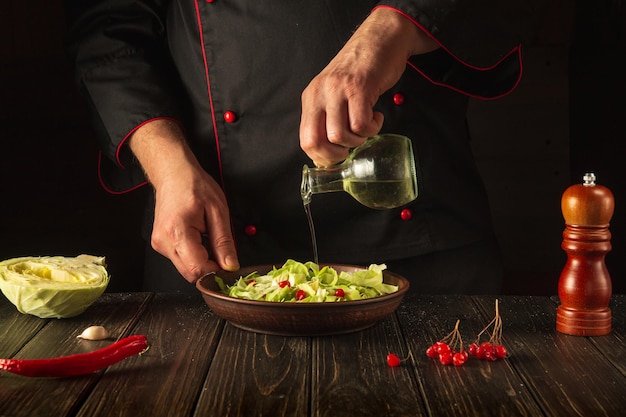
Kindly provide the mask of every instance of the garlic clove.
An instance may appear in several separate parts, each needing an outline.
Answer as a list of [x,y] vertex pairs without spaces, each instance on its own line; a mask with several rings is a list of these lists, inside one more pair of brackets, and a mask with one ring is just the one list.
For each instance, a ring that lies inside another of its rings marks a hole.
[[76,337],[87,340],[102,340],[107,339],[110,335],[108,331],[102,326],[90,326],[84,330],[81,334]]

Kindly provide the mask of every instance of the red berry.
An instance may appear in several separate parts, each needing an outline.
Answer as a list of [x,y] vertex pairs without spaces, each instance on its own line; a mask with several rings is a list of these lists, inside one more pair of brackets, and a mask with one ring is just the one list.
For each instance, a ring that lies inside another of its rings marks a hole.
[[507,356],[507,352],[506,348],[502,345],[497,345],[495,348],[495,353],[497,358],[504,358]]
[[[452,358],[452,362],[454,366],[460,366],[464,364],[467,360],[467,353],[464,350],[463,352],[459,352],[455,353],[454,354]],[[463,353],[465,352],[465,356]]]
[[438,355],[437,349],[435,345],[431,345],[426,351],[426,354],[428,357],[433,359],[438,357],[439,353]]
[[439,355],[439,360],[442,365],[448,365],[452,364],[453,360],[453,354],[451,351],[447,351],[440,354]]
[[473,356],[476,356],[476,353],[478,349],[478,345],[476,343],[472,343],[468,348],[469,354]]
[[338,288],[337,290],[336,288],[334,295],[337,297],[341,298],[345,297],[345,293],[343,289],[342,288]]
[[306,298],[306,294],[304,290],[299,289],[296,293],[295,297],[297,301],[304,300],[302,299]]
[[435,345],[437,349],[437,352],[440,354],[448,352],[451,352],[451,348],[450,347],[447,343],[441,342],[436,342]]
[[279,287],[282,288],[286,287],[290,287],[290,283],[289,280],[283,280],[285,281],[280,281],[279,283]]
[[392,353],[391,353],[387,355],[387,362],[390,367],[396,367],[400,365],[402,363],[401,362],[400,358],[396,355]]
[[494,350],[493,345],[489,342],[482,342],[479,347],[483,350],[483,358],[487,358],[494,355]]
[[485,357],[485,351],[484,347],[480,346],[479,345],[476,349],[475,354],[476,357],[480,359],[484,359]]

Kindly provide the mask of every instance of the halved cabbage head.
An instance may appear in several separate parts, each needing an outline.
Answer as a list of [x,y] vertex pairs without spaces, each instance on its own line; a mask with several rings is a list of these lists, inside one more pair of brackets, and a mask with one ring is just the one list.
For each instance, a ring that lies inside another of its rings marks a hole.
[[109,277],[105,264],[105,258],[85,254],[74,257],[53,256],[43,257],[23,257],[11,259],[0,262],[0,289],[4,294],[17,308],[22,313],[29,314],[42,318],[64,318],[76,316],[85,311],[105,290],[109,282]]

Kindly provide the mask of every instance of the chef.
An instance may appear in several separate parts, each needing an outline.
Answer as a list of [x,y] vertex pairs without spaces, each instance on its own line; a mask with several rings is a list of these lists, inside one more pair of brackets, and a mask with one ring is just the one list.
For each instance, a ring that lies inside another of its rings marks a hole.
[[77,84],[86,101],[101,150],[99,170],[102,185],[112,193],[126,193],[143,186],[152,186],[144,230],[147,246],[144,286],[146,290],[195,290],[190,283],[217,269],[236,270],[242,265],[281,264],[287,259],[312,260],[311,238],[299,190],[303,164],[331,165],[345,160],[349,150],[377,133],[397,133],[413,139],[420,196],[413,202],[398,209],[374,210],[361,205],[345,192],[314,195],[311,208],[316,230],[320,262],[367,265],[380,262],[411,280],[411,289],[423,293],[494,293],[500,289],[502,274],[498,245],[493,233],[487,197],[472,157],[465,116],[469,98],[493,99],[511,92],[521,79],[521,44],[529,39],[534,11],[528,1],[477,0],[303,1],[273,0],[254,2],[242,0],[117,0],[99,1],[67,0],[68,50],[75,64]]

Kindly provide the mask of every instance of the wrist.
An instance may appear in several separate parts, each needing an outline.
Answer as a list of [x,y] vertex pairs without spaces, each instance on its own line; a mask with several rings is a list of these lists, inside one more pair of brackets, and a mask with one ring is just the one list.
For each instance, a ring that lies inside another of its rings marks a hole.
[[400,44],[405,52],[407,60],[411,56],[427,53],[439,48],[439,45],[431,37],[412,21],[397,10],[392,8],[381,7],[373,10],[367,20],[373,25],[371,29],[376,31],[378,35],[385,34],[388,36],[393,37],[394,41]]
[[199,165],[187,143],[180,125],[170,120],[164,119],[156,119],[145,124],[136,130],[129,139],[128,145],[140,164],[150,182],[156,188],[179,175],[184,175],[189,169]]

